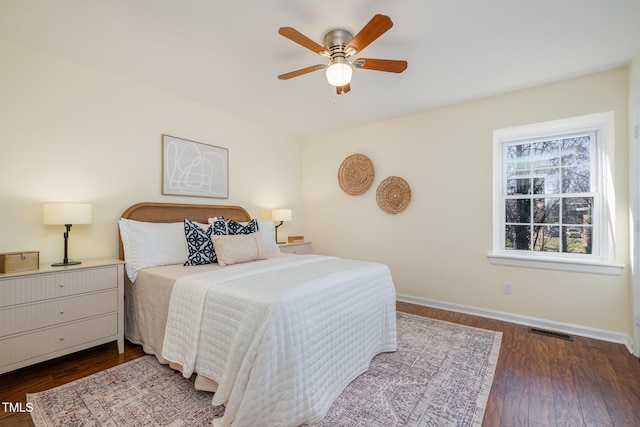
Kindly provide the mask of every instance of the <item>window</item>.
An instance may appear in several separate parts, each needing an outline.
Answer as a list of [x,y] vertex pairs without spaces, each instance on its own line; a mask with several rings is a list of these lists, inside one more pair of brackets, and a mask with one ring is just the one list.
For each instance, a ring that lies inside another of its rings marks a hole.
[[498,130],[494,131],[494,237],[493,252],[490,257],[492,263],[610,274],[620,274],[621,265],[613,265],[613,216],[611,183],[613,151],[613,113],[598,114]]
[[506,157],[504,201],[505,217],[505,249],[544,252],[593,254],[593,219],[594,201],[598,193],[598,184],[593,152],[596,144],[595,132],[579,133],[562,136],[558,139],[544,138],[537,141],[503,143],[503,151]]

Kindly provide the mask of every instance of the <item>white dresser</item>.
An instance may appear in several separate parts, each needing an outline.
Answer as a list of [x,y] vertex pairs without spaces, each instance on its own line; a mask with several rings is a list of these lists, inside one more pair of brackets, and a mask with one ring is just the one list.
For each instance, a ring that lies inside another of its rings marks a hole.
[[305,254],[312,254],[311,243],[313,242],[308,241],[306,242],[292,243],[278,244],[280,251],[285,253],[300,254],[298,255]]
[[39,270],[0,274],[0,374],[29,365],[101,344],[117,340],[119,353],[124,353],[124,262],[116,259],[85,260],[79,265],[64,267],[52,267],[46,264],[41,265]]

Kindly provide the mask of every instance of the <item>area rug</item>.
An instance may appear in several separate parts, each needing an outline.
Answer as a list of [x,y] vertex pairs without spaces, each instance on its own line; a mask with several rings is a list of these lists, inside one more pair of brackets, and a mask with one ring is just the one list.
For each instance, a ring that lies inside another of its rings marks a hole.
[[[336,400],[323,420],[313,427],[360,426],[374,427],[409,426],[442,426],[477,427],[481,425],[497,362],[502,335],[500,333],[398,312],[398,350],[393,353],[382,353],[372,360],[369,370],[354,380]],[[47,391],[27,395],[27,401],[33,404],[32,418],[36,426],[116,426],[120,427],[139,426],[209,426],[214,418],[221,415],[220,409],[211,405],[212,394],[195,390],[192,383],[166,366],[158,363],[154,356],[146,356]]]

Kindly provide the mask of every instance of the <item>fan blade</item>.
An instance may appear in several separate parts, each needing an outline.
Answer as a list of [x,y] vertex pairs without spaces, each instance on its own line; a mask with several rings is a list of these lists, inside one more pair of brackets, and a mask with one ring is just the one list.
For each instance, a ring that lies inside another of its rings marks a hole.
[[291,27],[281,27],[278,31],[279,34],[300,45],[316,53],[326,56],[329,54],[324,47],[310,39],[298,31]]
[[283,74],[278,76],[278,79],[283,80],[287,80],[291,78],[306,74],[312,72],[322,69],[323,69],[327,66],[325,65],[320,64],[308,67],[298,70]]
[[350,83],[347,84],[343,86],[337,86],[336,89],[336,93],[339,95],[348,93],[351,90]]
[[373,17],[351,41],[345,50],[348,52],[353,51],[350,54],[361,51],[376,39],[390,29],[394,25],[388,16],[378,14]]
[[407,61],[401,60],[389,60],[381,59],[363,58],[359,58],[352,62],[356,68],[368,69],[373,70],[389,72],[400,73],[406,69],[408,65]]

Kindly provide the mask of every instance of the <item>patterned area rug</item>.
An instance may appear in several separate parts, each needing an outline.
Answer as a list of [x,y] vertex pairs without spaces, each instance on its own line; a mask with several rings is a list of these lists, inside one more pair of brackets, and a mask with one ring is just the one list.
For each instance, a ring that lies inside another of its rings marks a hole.
[[[358,426],[445,426],[476,427],[481,425],[498,357],[502,333],[489,331],[398,312],[398,352],[382,353],[374,358],[368,371],[353,381],[335,401],[326,417],[313,427]],[[65,385],[39,393],[27,394],[27,401],[34,404],[32,418],[36,426],[171,426],[209,426],[214,418],[221,415],[211,404],[212,393],[195,391],[192,383],[167,367],[159,364],[153,356],[146,356]]]
[[502,333],[480,329],[398,312],[398,350],[394,353],[382,353],[374,358],[368,370],[350,383],[333,404],[325,418],[312,427],[358,426],[367,427],[433,427],[438,426],[477,427],[481,426],[499,354]]

